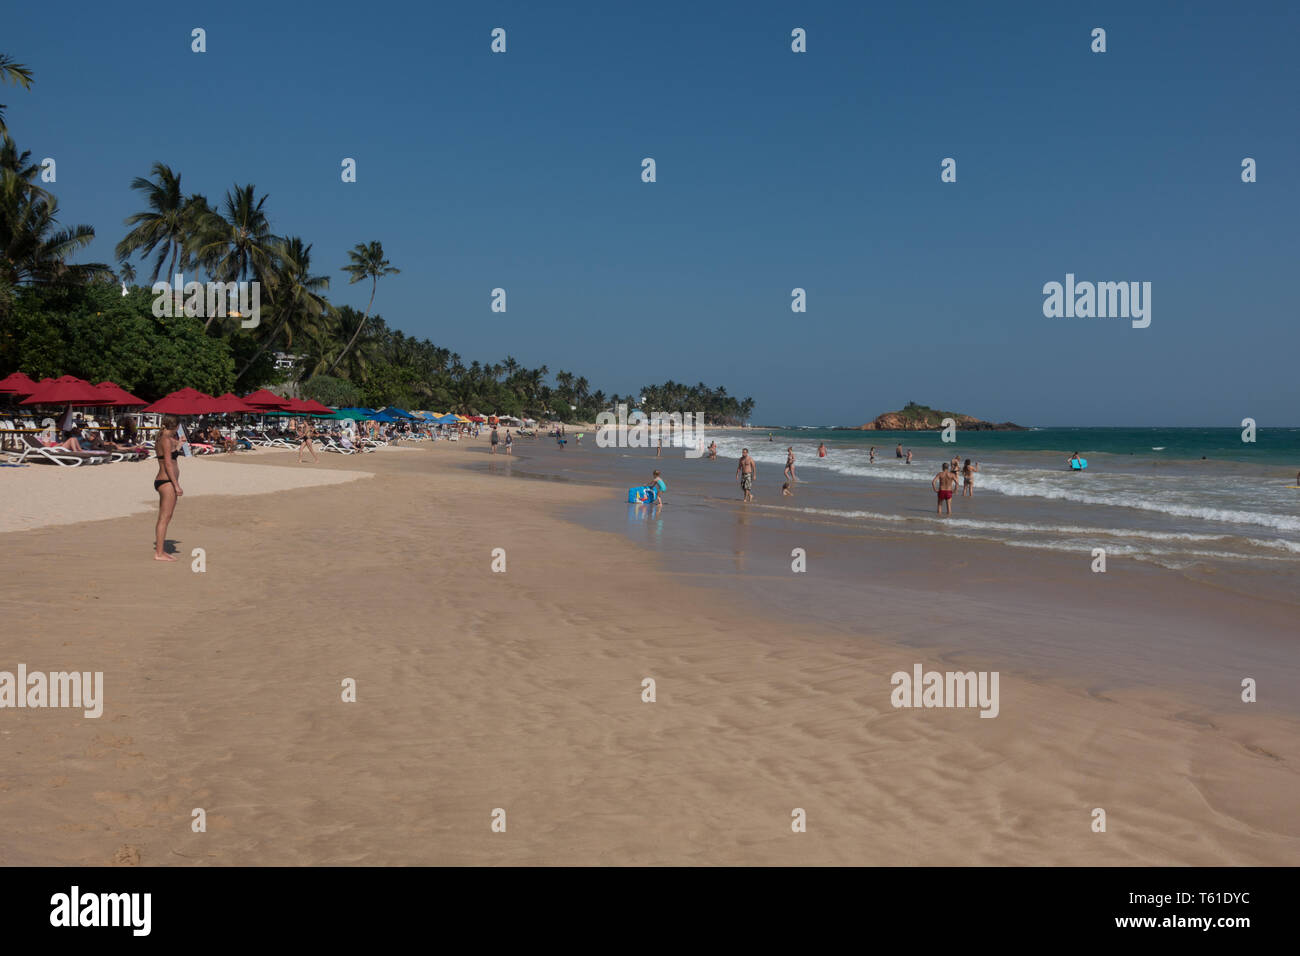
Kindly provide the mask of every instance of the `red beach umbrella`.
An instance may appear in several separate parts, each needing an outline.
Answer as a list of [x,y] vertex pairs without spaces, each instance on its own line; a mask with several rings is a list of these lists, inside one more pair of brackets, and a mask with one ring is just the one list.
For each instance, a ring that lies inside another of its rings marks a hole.
[[105,404],[103,393],[94,386],[83,380],[70,375],[54,379],[44,380],[36,385],[30,396],[22,401],[21,405],[47,405],[92,406]]
[[184,388],[173,392],[145,408],[144,412],[181,415],[196,415],[222,411],[216,398],[191,388]]
[[332,409],[315,400],[299,400],[297,411],[317,416],[324,415],[326,416],[334,414]]
[[146,402],[128,392],[117,384],[110,381],[105,381],[97,384],[95,388],[104,394],[105,398],[102,404],[114,406],[146,406]]
[[23,373],[16,371],[0,381],[0,394],[28,395],[37,389],[37,383]]
[[244,397],[243,401],[247,404],[262,410],[283,410],[289,404],[288,400],[272,393],[265,389],[261,389]]
[[220,405],[223,412],[236,413],[251,413],[259,411],[236,395],[228,392],[216,398],[214,401]]

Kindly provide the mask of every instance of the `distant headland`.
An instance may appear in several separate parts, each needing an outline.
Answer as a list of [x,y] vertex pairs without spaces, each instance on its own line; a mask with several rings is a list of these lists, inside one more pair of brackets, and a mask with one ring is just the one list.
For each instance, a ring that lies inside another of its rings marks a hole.
[[942,430],[944,419],[950,418],[954,420],[958,429],[968,431],[999,430],[1028,430],[1027,428],[1010,422],[996,423],[982,420],[969,415],[933,409],[910,401],[902,410],[880,414],[871,422],[858,426],[855,430],[880,430],[885,431]]

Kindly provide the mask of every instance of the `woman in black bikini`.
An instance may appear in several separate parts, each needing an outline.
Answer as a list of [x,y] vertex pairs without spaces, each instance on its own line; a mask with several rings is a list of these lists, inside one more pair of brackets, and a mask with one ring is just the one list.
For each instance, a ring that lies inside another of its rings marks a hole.
[[154,481],[154,486],[159,495],[159,512],[156,528],[156,547],[154,560],[173,562],[177,559],[166,552],[165,547],[167,529],[173,514],[177,499],[183,492],[179,484],[179,473],[176,459],[181,453],[177,432],[179,421],[175,415],[165,415],[162,419],[162,428],[155,444],[155,456],[159,463],[159,472]]
[[304,462],[302,456],[304,449],[311,453],[314,463],[319,463],[319,458],[314,449],[312,442],[316,436],[314,424],[311,418],[304,418],[299,430],[300,446],[299,445],[298,463]]

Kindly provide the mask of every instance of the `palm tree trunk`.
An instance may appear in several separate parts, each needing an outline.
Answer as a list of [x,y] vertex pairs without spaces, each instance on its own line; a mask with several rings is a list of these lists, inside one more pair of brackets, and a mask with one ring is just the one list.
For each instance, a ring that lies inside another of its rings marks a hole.
[[[171,263],[166,282],[170,283],[173,279],[175,275],[175,266],[178,252],[178,248],[175,239],[171,240],[172,250]],[[184,295],[183,288],[173,289],[173,295],[175,298],[175,312],[178,316],[183,314],[183,303]]]
[[235,381],[238,382],[248,370],[262,355],[276,338],[287,322],[290,314],[286,312],[270,335],[264,340],[242,369],[237,373]]
[[367,321],[370,312],[377,287],[377,275],[372,278],[372,293],[363,320],[358,326],[352,337],[343,350],[326,371],[326,375],[332,374],[333,371],[351,349],[357,340]]

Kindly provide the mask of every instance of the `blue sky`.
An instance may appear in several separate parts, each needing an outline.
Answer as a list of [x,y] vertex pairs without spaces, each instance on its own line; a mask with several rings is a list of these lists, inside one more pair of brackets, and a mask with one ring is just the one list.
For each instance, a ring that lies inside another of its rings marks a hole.
[[[6,12],[2,50],[36,71],[32,91],[0,87],[12,136],[36,158],[55,157],[63,222],[93,224],[99,237],[87,258],[110,262],[125,217],[143,206],[128,184],[160,160],[182,173],[182,187],[217,201],[232,184],[251,182],[267,194],[273,229],[311,241],[315,268],[332,276],[331,299],[364,308],[369,289],[339,272],[356,242],[378,239],[402,274],[381,282],[375,307],[391,325],[474,358],[571,369],[607,391],[629,392],[650,381],[703,381],[758,400],[755,422],[857,424],[909,401],[1030,424],[1169,425],[1300,425],[1296,283],[1300,61],[1293,53],[1300,15],[1296,4],[634,3],[346,3],[325,0],[310,5],[253,3],[15,6]],[[1070,271],[1080,280],[1152,282],[1152,326],[1138,330],[1124,320],[1044,318],[1042,287]],[[340,182],[342,158],[358,160],[358,183]],[[807,289],[808,313],[790,312],[792,288]],[[940,183],[942,158],[957,159],[957,183]],[[492,288],[507,289],[508,312],[489,311]],[[1241,159],[1258,161],[1258,183],[1241,183]],[[807,30],[808,53],[790,52],[792,28]],[[490,53],[492,28],[507,30],[508,52]],[[1092,28],[1107,29],[1107,53],[1090,52]],[[207,30],[207,53],[191,53],[191,28]],[[658,182],[641,183],[641,159],[656,159]]]

